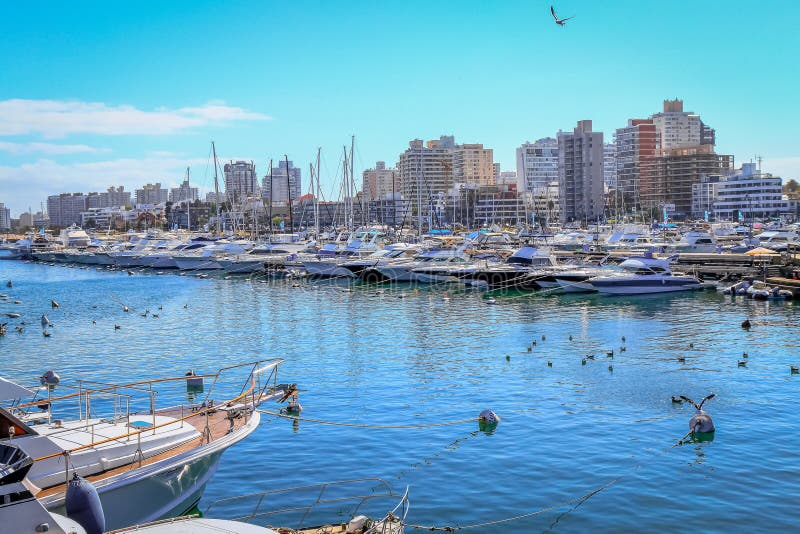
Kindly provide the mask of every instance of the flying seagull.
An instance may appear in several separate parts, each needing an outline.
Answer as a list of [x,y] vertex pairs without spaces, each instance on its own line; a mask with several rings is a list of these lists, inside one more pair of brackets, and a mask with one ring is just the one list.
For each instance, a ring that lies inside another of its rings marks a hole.
[[550,11],[555,20],[555,23],[562,27],[565,26],[566,21],[570,20],[571,19],[575,17],[573,16],[562,19],[559,19],[555,12],[554,7],[551,5]]

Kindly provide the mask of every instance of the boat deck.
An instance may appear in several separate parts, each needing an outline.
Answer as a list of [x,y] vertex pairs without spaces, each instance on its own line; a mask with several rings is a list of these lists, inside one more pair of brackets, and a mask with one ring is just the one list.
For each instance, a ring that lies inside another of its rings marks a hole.
[[[210,432],[210,440],[207,440],[204,434],[206,427],[206,414],[198,414],[185,420],[184,424],[190,424],[200,433],[200,437],[194,437],[167,451],[144,458],[141,462],[137,461],[89,476],[83,477],[92,482],[98,482],[142,466],[153,464],[165,459],[171,458],[199,447],[209,441],[213,442],[227,435],[231,429],[235,431],[245,426],[248,419],[244,416],[230,419],[228,415],[230,409],[219,409],[208,414],[208,428]],[[57,485],[42,489],[35,497],[42,499],[66,491],[66,483]],[[171,417],[177,419],[181,418],[181,409],[179,407],[162,411],[156,411],[157,415]],[[189,415],[184,412],[184,416]],[[131,439],[136,439],[133,435]]]

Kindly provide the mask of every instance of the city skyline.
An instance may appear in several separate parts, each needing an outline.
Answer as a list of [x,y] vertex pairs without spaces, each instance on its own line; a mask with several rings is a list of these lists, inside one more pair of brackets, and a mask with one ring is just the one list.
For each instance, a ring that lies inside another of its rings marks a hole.
[[356,134],[355,175],[383,160],[393,167],[411,140],[453,135],[459,143],[483,143],[504,171],[516,169],[515,150],[525,142],[570,131],[578,120],[591,120],[607,141],[630,119],[657,113],[663,100],[677,97],[717,130],[717,152],[735,155],[737,166],[761,155],[764,169],[787,180],[800,176],[800,154],[790,133],[799,116],[791,92],[798,75],[785,67],[797,48],[793,34],[800,8],[788,2],[780,4],[781,17],[752,24],[761,15],[759,5],[679,2],[665,9],[637,1],[599,5],[572,0],[556,4],[561,16],[577,15],[565,29],[553,25],[548,2],[511,2],[489,7],[473,2],[454,7],[410,2],[401,5],[247,2],[225,7],[223,18],[211,2],[132,6],[85,2],[36,11],[34,7],[12,5],[0,25],[0,43],[7,52],[0,60],[0,198],[16,217],[30,206],[35,212],[52,193],[104,191],[113,184],[132,190],[152,181],[176,188],[190,165],[192,186],[213,190],[213,169],[208,165],[211,139],[216,140],[221,166],[232,160],[255,161],[258,170],[288,155],[306,175],[320,145],[325,196],[335,196],[341,149]]

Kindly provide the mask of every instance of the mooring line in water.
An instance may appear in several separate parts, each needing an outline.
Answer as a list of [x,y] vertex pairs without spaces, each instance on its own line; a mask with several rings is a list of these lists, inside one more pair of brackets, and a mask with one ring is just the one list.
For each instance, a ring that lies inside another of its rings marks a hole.
[[[573,506],[558,517],[550,526],[551,529],[564,517],[575,510],[589,499],[614,485],[630,473],[626,473],[617,477],[587,493],[575,498],[534,511],[491,521],[466,525],[447,525],[441,526],[404,523],[405,527],[418,530],[453,532],[460,530],[465,530],[496,525],[528,518],[569,506]],[[690,431],[669,448],[656,452],[654,456],[660,456],[669,453],[672,449],[685,443],[684,440],[693,433]],[[631,473],[639,470],[645,462],[639,462],[631,469]]]
[[405,523],[404,526],[410,528],[419,530],[438,531],[453,532],[459,530],[463,530],[491,526],[527,518],[535,516],[561,508],[575,504],[579,504],[585,501],[615,484],[620,478],[616,478],[589,492],[573,499],[541,509],[532,512],[486,522],[467,525],[443,526],[430,526]]
[[287,419],[327,425],[362,428],[375,429],[420,429],[434,427],[448,426],[470,422],[478,421],[480,417],[473,417],[459,420],[433,423],[426,423],[414,425],[380,425],[356,423],[351,423],[336,421],[329,421],[292,415],[266,410],[259,408],[257,411],[264,414]]

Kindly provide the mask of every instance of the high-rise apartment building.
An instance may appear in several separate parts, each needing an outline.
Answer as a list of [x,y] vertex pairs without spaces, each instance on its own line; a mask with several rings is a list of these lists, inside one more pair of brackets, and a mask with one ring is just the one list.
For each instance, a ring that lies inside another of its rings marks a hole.
[[268,174],[262,178],[262,197],[272,202],[286,203],[290,200],[296,200],[301,196],[302,188],[301,169],[294,166],[292,161],[288,161],[288,172],[287,169],[287,161],[280,161],[278,166],[272,168],[272,177]]
[[111,186],[105,192],[97,193],[94,192],[87,195],[87,209],[115,207],[123,207],[131,205],[131,191],[124,191],[124,186],[115,187]]
[[81,222],[81,212],[86,211],[87,196],[82,193],[61,193],[63,194],[49,196],[47,200],[47,206],[50,224],[57,227],[66,227],[74,224],[79,225]]
[[604,182],[606,190],[616,189],[617,185],[616,149],[616,143],[604,143],[603,170],[604,178]]
[[494,177],[493,150],[486,148],[481,144],[456,144],[453,136],[442,136],[437,140],[432,140],[425,143],[420,139],[411,140],[408,150],[400,154],[397,169],[400,179],[400,189],[404,199],[410,200],[412,209],[415,213],[419,210],[422,215],[426,215],[433,210],[438,210],[446,193],[452,189],[455,183],[467,186],[494,186]]
[[390,198],[392,194],[398,191],[400,187],[400,182],[397,170],[391,168],[387,169],[384,161],[377,161],[374,169],[368,169],[362,172],[362,190],[367,200],[371,201]]
[[454,178],[456,182],[463,183],[476,184],[482,186],[495,185],[493,158],[493,150],[485,148],[482,144],[463,144],[455,146],[453,158],[453,162]]
[[429,213],[435,197],[440,193],[447,192],[454,184],[454,160],[455,144],[453,136],[441,136],[439,140],[428,141],[425,145],[421,139],[412,140],[409,144],[409,148],[400,155],[397,169],[400,175],[401,191],[403,198],[411,201],[411,208],[415,214],[425,215]]
[[19,224],[20,228],[26,228],[34,226],[34,217],[32,212],[28,211],[20,214]]
[[642,194],[649,199],[653,193],[657,159],[660,155],[660,137],[657,128],[652,119],[630,119],[626,127],[617,129],[615,136],[618,203],[618,207],[637,209],[641,204],[640,200]]
[[694,113],[683,111],[683,100],[676,99],[674,100],[664,100],[663,105],[663,111],[652,115],[651,118],[659,134],[662,152],[676,148],[682,148],[700,145],[703,137],[704,128],[699,116]]
[[675,213],[684,216],[689,215],[692,210],[692,188],[694,184],[700,183],[702,175],[720,174],[728,172],[733,166],[733,156],[716,154],[711,145],[698,145],[693,147],[675,148],[668,150],[657,160],[656,178],[650,197],[642,196],[642,207],[653,208],[673,204]]
[[226,163],[223,168],[226,200],[235,205],[239,205],[243,203],[250,197],[256,196],[259,194],[255,164],[252,162],[240,161]]
[[177,203],[185,201],[193,202],[199,199],[199,189],[196,187],[191,187],[189,180],[184,180],[179,187],[171,188],[169,194],[169,200],[174,203]]
[[168,201],[169,193],[166,188],[162,188],[159,182],[151,184],[146,184],[140,189],[135,189],[135,205],[153,205],[164,204]]
[[527,142],[516,149],[518,190],[526,192],[533,192],[545,188],[551,183],[558,180],[558,140],[549,137],[540,139],[533,143]]
[[592,132],[592,120],[583,120],[578,122],[572,133],[559,132],[558,137],[558,146],[559,162],[558,171],[560,211],[561,222],[594,220],[602,216],[604,211],[603,148],[603,132]]
[[10,230],[11,226],[11,222],[10,209],[5,206],[4,203],[0,203],[0,231],[5,231]]

